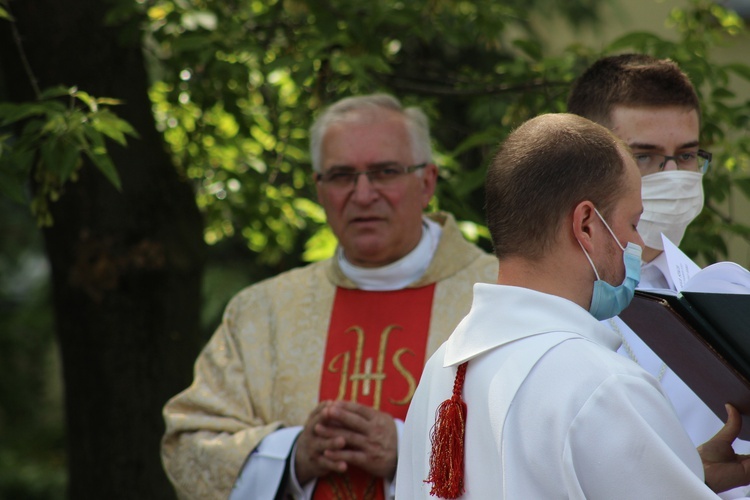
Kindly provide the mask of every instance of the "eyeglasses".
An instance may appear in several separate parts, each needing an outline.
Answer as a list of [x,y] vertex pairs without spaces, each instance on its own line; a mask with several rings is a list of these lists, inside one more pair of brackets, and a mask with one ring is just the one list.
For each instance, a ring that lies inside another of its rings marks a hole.
[[365,175],[373,186],[377,188],[389,187],[399,180],[402,176],[416,171],[427,166],[427,162],[412,166],[404,166],[397,164],[390,164],[363,171],[358,171],[346,168],[334,168],[326,172],[316,174],[316,181],[321,182],[333,188],[341,189],[350,188],[357,184],[359,175]]
[[712,157],[712,153],[702,150],[695,152],[687,152],[672,156],[654,153],[635,153],[634,158],[643,176],[662,171],[669,160],[674,160],[678,170],[694,171],[704,174],[707,170],[710,164]]

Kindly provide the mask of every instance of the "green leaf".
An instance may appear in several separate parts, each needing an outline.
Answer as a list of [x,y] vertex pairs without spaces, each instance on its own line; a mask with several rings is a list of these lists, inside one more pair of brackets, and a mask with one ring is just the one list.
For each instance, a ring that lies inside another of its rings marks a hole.
[[33,152],[14,149],[4,142],[0,142],[0,193],[14,201],[21,204],[25,204],[29,202],[26,195],[26,185],[34,156]]
[[42,116],[50,112],[49,107],[39,103],[28,103],[20,104],[0,103],[0,126],[4,126],[34,116]]
[[126,145],[126,139],[124,134],[116,128],[106,123],[107,122],[101,118],[103,117],[93,117],[91,124],[94,129],[100,132],[121,145],[124,146]]
[[71,88],[63,86],[56,86],[43,90],[40,95],[40,100],[52,99],[65,96],[69,96],[71,93]]
[[0,19],[6,19],[14,23],[14,19],[6,9],[1,6],[0,7]]
[[109,106],[120,105],[124,104],[124,101],[120,99],[106,97],[102,97],[100,98],[96,98],[96,102],[101,105],[105,105]]
[[305,250],[303,254],[303,260],[307,262],[313,262],[323,260],[332,256],[336,247],[337,241],[330,227],[326,225],[317,231],[305,244]]
[[716,88],[712,91],[711,95],[713,99],[730,99],[735,97],[735,93],[725,88],[721,87],[722,88]]
[[40,159],[41,159],[43,169],[54,173],[58,175],[60,174],[59,170],[60,164],[58,158],[61,151],[59,147],[59,138],[56,136],[50,136],[41,144],[39,149],[41,155]]
[[79,162],[80,148],[70,140],[68,136],[51,136],[41,144],[40,149],[42,165],[44,169],[57,175],[61,184],[67,182]]
[[617,52],[624,49],[641,48],[657,44],[661,44],[663,41],[660,37],[652,33],[644,31],[636,31],[627,33],[609,44],[605,51],[608,53]]
[[104,153],[98,153],[89,150],[85,150],[85,153],[94,164],[105,176],[113,185],[118,191],[122,190],[120,178],[114,164],[108,154]]
[[[190,33],[191,34],[186,34],[178,38],[172,42],[172,48],[176,56],[180,56],[184,53],[188,53],[192,51],[204,50],[208,47],[209,49],[215,41],[213,36],[204,34]],[[215,52],[215,48],[212,52]]]
[[[47,120],[41,130],[41,134],[48,134],[58,136],[65,134],[69,127],[69,120],[73,121],[71,115],[66,112],[54,112],[47,114]],[[82,114],[74,112],[73,114],[77,114],[80,118]]]
[[539,61],[543,59],[542,48],[540,42],[537,40],[527,40],[517,39],[513,41],[513,45],[518,48],[534,61]]
[[125,134],[137,137],[137,133],[127,121],[119,118],[114,114],[106,110],[102,110],[91,115],[91,124],[95,129],[123,146],[127,145]]
[[746,177],[742,178],[738,178],[734,180],[734,185],[740,189],[747,198],[750,198],[750,178]]
[[60,153],[58,161],[59,165],[60,179],[63,183],[69,180],[78,165],[80,161],[80,150],[75,145],[67,143],[69,141],[61,141]]
[[734,63],[732,64],[728,64],[725,66],[728,70],[733,72],[737,75],[745,79],[746,80],[750,81],[750,66],[744,64]]
[[498,143],[503,133],[500,129],[493,127],[492,128],[475,133],[474,133],[462,142],[451,152],[451,156],[457,157],[474,148],[485,146],[495,147]]
[[119,191],[121,191],[121,181],[114,164],[108,154],[104,143],[104,139],[101,133],[97,131],[92,127],[85,127],[84,131],[92,146],[83,148],[84,153],[115,187]]
[[460,199],[470,195],[475,190],[480,188],[484,183],[486,175],[486,168],[478,168],[472,171],[467,171],[463,172],[453,185],[456,194]]

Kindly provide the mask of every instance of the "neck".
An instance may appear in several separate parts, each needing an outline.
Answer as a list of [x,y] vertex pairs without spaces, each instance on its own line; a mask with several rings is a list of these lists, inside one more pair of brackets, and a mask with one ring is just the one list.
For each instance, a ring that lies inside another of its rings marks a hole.
[[[572,255],[566,260],[561,260],[559,254],[536,260],[531,260],[521,256],[511,256],[499,260],[498,284],[521,287],[564,298],[569,300],[588,310],[591,300],[594,277],[588,261],[581,262],[582,252],[578,251],[579,255]],[[568,262],[572,265],[561,266],[561,262]]]
[[341,247],[336,254],[341,271],[361,289],[383,291],[403,288],[419,280],[425,273],[437,249],[442,231],[441,225],[425,217],[421,237],[415,248],[402,258],[384,266],[368,268],[355,265],[348,261]]

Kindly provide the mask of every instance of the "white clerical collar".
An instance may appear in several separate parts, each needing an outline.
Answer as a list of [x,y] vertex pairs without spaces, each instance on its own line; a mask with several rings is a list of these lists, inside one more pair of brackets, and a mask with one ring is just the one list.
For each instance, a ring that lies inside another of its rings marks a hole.
[[661,252],[658,256],[648,263],[644,264],[641,268],[641,276],[638,288],[667,289],[676,289],[670,278],[669,270],[665,252]]
[[347,260],[340,246],[337,250],[338,263],[344,275],[356,284],[359,289],[371,291],[386,291],[402,289],[421,278],[427,269],[438,246],[442,231],[441,225],[423,216],[423,228],[422,235],[418,244],[411,252],[397,261],[382,267],[374,268],[366,268],[355,266]]

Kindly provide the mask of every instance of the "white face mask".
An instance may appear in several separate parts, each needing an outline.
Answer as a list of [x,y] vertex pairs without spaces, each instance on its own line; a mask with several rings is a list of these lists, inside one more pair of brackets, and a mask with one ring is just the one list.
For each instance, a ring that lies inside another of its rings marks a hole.
[[697,172],[683,171],[665,171],[647,175],[642,178],[642,197],[644,211],[637,226],[638,231],[646,246],[658,250],[663,250],[661,232],[676,245],[679,245],[687,227],[698,215],[702,210],[704,202],[704,195],[702,185],[702,174]]

